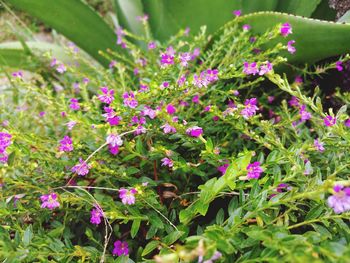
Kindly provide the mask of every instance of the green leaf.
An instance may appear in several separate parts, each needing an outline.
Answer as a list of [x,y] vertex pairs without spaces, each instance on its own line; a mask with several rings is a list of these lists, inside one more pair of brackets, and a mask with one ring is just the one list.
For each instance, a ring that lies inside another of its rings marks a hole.
[[142,252],[141,256],[145,256],[150,253],[155,249],[157,248],[157,247],[160,243],[159,241],[155,240],[153,241],[152,241],[146,245],[146,246]]
[[30,224],[26,229],[23,236],[23,243],[25,247],[29,246],[30,243],[33,237],[32,227]]
[[[278,39],[278,41],[285,41],[285,44],[292,39],[296,41],[295,46],[297,50],[294,55],[286,54],[289,62],[296,63],[310,63],[324,59],[333,56],[341,55],[350,51],[350,47],[348,44],[350,40],[350,24],[341,24],[305,18],[297,16],[273,12],[261,12],[245,16],[242,17],[242,23],[252,25],[252,34],[261,34],[280,23],[291,23],[293,30],[293,34],[286,39]],[[270,44],[275,45],[275,42]],[[217,33],[220,34],[221,30]]]
[[319,204],[321,205],[318,205],[312,208],[308,213],[305,218],[305,221],[311,220],[319,217],[322,213],[324,209],[324,205],[323,204]]
[[261,11],[273,11],[275,10],[277,6],[279,1],[277,0],[243,0],[242,3],[242,8],[243,14],[254,13],[252,12]]
[[[0,44],[0,64],[6,67],[15,68],[19,68],[23,69],[32,70],[37,69],[38,63],[33,56],[28,53],[20,42],[8,42]],[[39,57],[46,52],[52,52],[52,55],[62,62],[67,63],[72,62],[72,59],[65,53],[64,49],[56,45],[44,42],[38,42],[30,41],[25,44],[30,50],[33,54]]]
[[170,245],[172,244],[184,235],[185,232],[183,231],[175,231],[171,233],[163,238],[162,240],[165,244]]
[[100,50],[104,51],[108,49],[118,50],[115,43],[116,41],[116,37],[113,31],[98,14],[82,1],[80,0],[57,0],[53,1],[41,0],[8,0],[7,2],[22,11],[26,12],[35,17],[62,34],[72,41],[105,66],[107,66],[109,62],[97,52]]
[[140,227],[141,220],[137,219],[133,221],[130,233],[132,238],[134,238],[136,235]]
[[292,14],[303,16],[310,17],[317,7],[320,4],[321,0],[284,0],[279,2],[276,11]]

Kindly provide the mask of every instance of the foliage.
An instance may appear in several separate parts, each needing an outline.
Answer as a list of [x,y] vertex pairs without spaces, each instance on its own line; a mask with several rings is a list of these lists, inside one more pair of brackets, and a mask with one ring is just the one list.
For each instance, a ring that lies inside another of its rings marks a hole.
[[[347,108],[327,109],[323,102],[326,96],[317,88],[311,88],[316,76],[329,70],[343,70],[349,57],[315,68],[297,69],[301,77],[291,81],[269,68],[287,65],[286,52],[303,52],[291,49],[291,25],[271,24],[266,32],[254,30],[245,25],[247,17],[238,17],[222,29],[223,33],[209,42],[204,28],[196,35],[189,37],[183,29],[162,45],[147,34],[143,37],[119,31],[119,42],[124,45],[128,55],[108,50],[100,53],[106,61],[111,61],[109,69],[104,69],[92,63],[75,46],[65,49],[72,62],[67,63],[49,52],[37,58],[41,71],[27,75],[19,71],[6,73],[10,82],[1,96],[1,159],[0,174],[2,190],[0,194],[0,259],[5,262],[175,262],[303,262],[345,262],[350,255],[348,218],[349,210],[337,214],[326,204],[328,196],[337,197],[340,185],[348,187],[350,130]],[[339,104],[349,104],[349,94],[338,91],[336,99]],[[149,49],[145,52],[124,36],[144,43]],[[149,28],[147,18],[143,19],[145,33]],[[297,38],[299,27],[295,23],[294,33]]]

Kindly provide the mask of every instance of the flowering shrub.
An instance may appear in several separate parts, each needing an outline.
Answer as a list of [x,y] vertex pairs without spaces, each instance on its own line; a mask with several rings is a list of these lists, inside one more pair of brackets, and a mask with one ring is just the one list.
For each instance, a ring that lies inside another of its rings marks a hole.
[[[241,23],[239,11],[235,20],[223,29],[223,34],[213,37],[209,43],[204,29],[191,38],[187,31],[181,31],[167,43],[161,44],[150,38],[140,38],[121,29],[117,30],[116,44],[128,50],[126,57],[108,50],[100,53],[112,62],[107,70],[93,64],[75,48],[67,48],[75,63],[68,65],[47,54],[42,62],[46,65],[45,73],[26,76],[20,71],[8,76],[11,84],[2,96],[0,147],[1,205],[0,258],[9,262],[99,262],[208,262],[302,262],[340,261],[350,256],[348,219],[350,214],[349,169],[350,122],[345,105],[336,110],[324,108],[323,101],[325,95],[318,89],[310,89],[313,75],[335,68],[339,70],[348,57],[315,70],[298,69],[301,76],[292,81],[280,73],[286,61],[283,54],[299,52],[294,46],[292,25],[288,23],[279,24],[262,35],[252,35],[251,26]],[[350,100],[349,93],[336,92],[337,104],[347,104]],[[145,41],[148,51],[139,50],[130,40]],[[147,18],[143,17],[142,21],[148,31]]]

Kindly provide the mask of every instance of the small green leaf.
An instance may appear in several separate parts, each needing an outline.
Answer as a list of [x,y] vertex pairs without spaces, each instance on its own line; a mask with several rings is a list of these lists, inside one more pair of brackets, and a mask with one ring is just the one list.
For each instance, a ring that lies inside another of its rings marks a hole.
[[170,245],[172,244],[184,235],[185,232],[181,231],[175,231],[171,233],[163,238],[162,240],[165,244]]
[[155,249],[157,248],[160,243],[159,241],[155,240],[153,241],[152,241],[146,245],[146,246],[142,252],[141,256],[145,256],[150,253]]
[[131,234],[131,236],[133,239],[136,235],[140,227],[141,221],[142,220],[137,219],[133,221],[130,234]]
[[29,246],[30,243],[33,237],[32,226],[33,225],[29,225],[26,229],[23,236],[23,243],[25,247]]

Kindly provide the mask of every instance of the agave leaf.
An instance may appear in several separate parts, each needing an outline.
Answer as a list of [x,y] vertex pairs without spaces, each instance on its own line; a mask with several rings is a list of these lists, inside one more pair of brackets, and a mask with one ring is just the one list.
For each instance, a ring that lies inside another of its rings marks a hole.
[[279,1],[276,11],[303,16],[310,17],[317,7],[320,4],[321,0],[282,0],[284,1]]
[[[297,50],[294,55],[286,54],[290,63],[310,63],[321,60],[328,57],[335,56],[350,52],[350,47],[348,43],[350,42],[350,24],[343,24],[306,18],[297,16],[274,12],[260,12],[247,15],[242,17],[242,23],[252,25],[252,33],[263,33],[280,23],[291,23],[293,30],[293,34],[289,35],[286,39],[279,39],[286,43],[289,40],[296,40],[295,46]],[[220,34],[221,29],[216,34]],[[229,22],[226,26],[230,26]]]
[[336,12],[335,10],[330,8],[328,0],[321,0],[320,4],[318,5],[316,9],[311,16],[313,18],[325,20],[331,21],[335,21],[336,16]]
[[61,61],[68,64],[72,61],[70,57],[65,53],[64,49],[59,46],[52,44],[44,42],[25,42],[26,46],[24,47],[21,42],[18,41],[14,42],[9,42],[0,44],[0,65],[5,67],[25,69],[30,70],[34,70],[39,62],[31,55],[33,54],[39,56],[46,52],[52,52],[52,55]]
[[106,66],[108,65],[108,61],[98,53],[100,50],[105,51],[106,49],[119,50],[115,44],[116,38],[113,31],[105,22],[102,18],[87,5],[80,0],[57,0],[53,1],[41,0],[8,0],[8,3],[21,10],[30,14],[61,33],[80,47],[102,64]]
[[274,11],[277,7],[278,3],[282,1],[274,0],[245,0],[243,1],[242,2],[242,8],[243,14],[254,13],[252,12],[263,11]]

